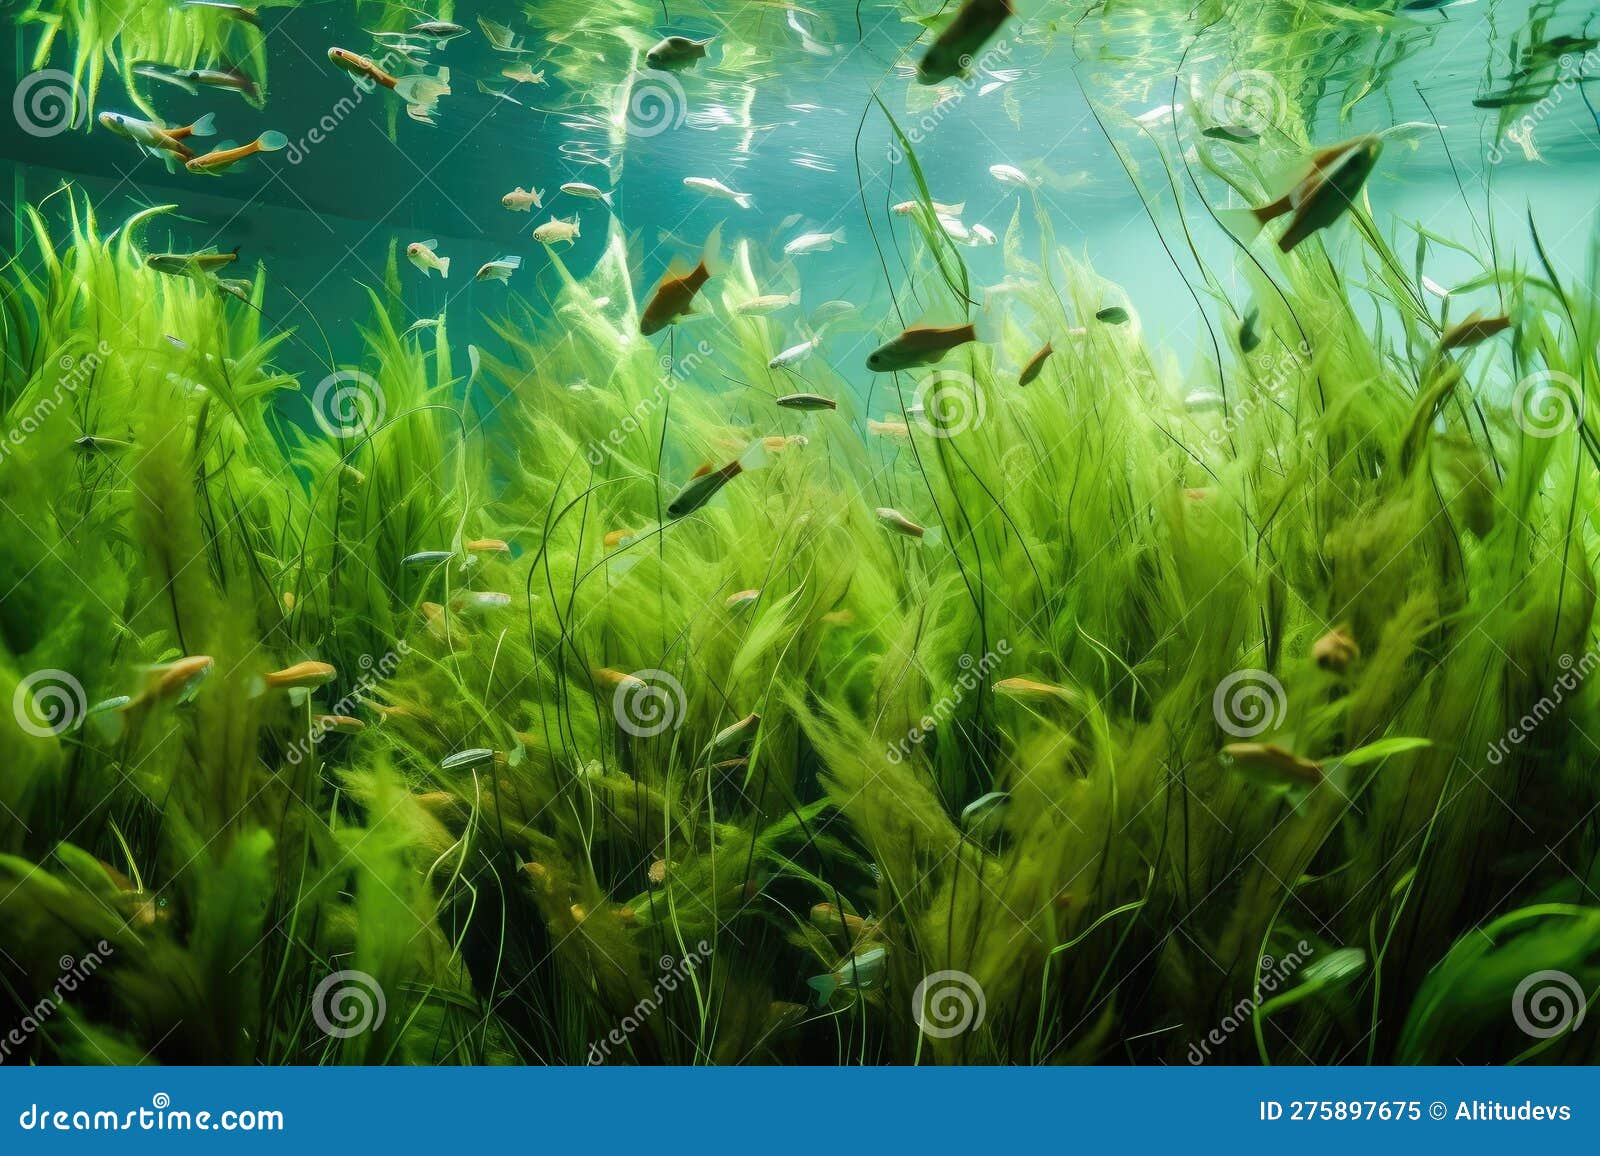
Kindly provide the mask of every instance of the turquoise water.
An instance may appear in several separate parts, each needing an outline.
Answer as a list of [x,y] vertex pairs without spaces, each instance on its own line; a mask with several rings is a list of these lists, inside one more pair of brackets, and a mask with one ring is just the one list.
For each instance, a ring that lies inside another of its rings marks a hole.
[[[517,59],[494,52],[478,29],[433,54],[455,77],[433,127],[408,120],[388,93],[364,94],[325,58],[330,45],[372,50],[370,11],[352,18],[327,4],[265,11],[269,78],[267,107],[256,111],[232,93],[143,84],[145,98],[171,124],[215,111],[226,135],[241,140],[275,127],[293,142],[287,151],[212,181],[169,170],[97,127],[40,138],[6,126],[15,197],[39,202],[64,177],[91,191],[108,221],[147,203],[175,203],[183,219],[169,222],[173,249],[239,246],[246,261],[264,260],[276,288],[265,310],[283,324],[305,327],[303,298],[342,359],[357,354],[348,322],[366,311],[359,283],[378,284],[388,245],[436,238],[456,270],[447,282],[403,268],[408,303],[424,318],[450,304],[453,339],[491,343],[483,317],[503,313],[508,287],[469,280],[480,263],[513,253],[525,259],[509,288],[535,301],[554,284],[531,226],[554,215],[579,217],[583,235],[564,257],[580,273],[602,248],[610,215],[604,205],[560,195],[563,181],[586,181],[614,191],[616,213],[634,241],[637,281],[652,280],[672,257],[691,253],[719,219],[781,263],[783,242],[808,228],[845,230],[845,244],[796,262],[805,306],[844,297],[884,312],[886,276],[902,277],[906,223],[883,210],[914,193],[908,165],[891,163],[891,135],[876,96],[912,136],[935,198],[966,205],[962,220],[1003,236],[1020,196],[1039,203],[1062,240],[1129,293],[1146,328],[1187,358],[1197,335],[1194,255],[1221,265],[1230,241],[1214,227],[1181,236],[1157,142],[1173,156],[1177,121],[1157,110],[1209,101],[1229,75],[1293,76],[1270,100],[1306,113],[1318,143],[1414,121],[1442,125],[1390,150],[1368,188],[1379,221],[1416,221],[1474,250],[1486,251],[1488,209],[1513,219],[1529,208],[1546,226],[1551,249],[1575,273],[1595,223],[1594,177],[1600,166],[1600,127],[1572,84],[1540,108],[1528,151],[1496,133],[1499,114],[1470,102],[1499,83],[1533,8],[1478,2],[1337,29],[1291,56],[1272,57],[1270,35],[1241,54],[1239,28],[1227,19],[1203,29],[1127,7],[1084,18],[1074,37],[1049,13],[1022,16],[966,83],[948,85],[942,99],[909,81],[909,45],[919,32],[899,6],[827,2],[794,13],[773,9],[760,54],[722,34],[699,69],[674,75],[637,70],[629,109],[616,108],[615,69],[595,67],[591,85],[561,74],[578,52],[530,28],[534,51]],[[684,189],[683,177],[712,177],[754,198],[749,211]],[[978,286],[1001,278],[999,247],[964,251]],[[633,39],[671,32],[716,36],[716,26],[660,19],[626,33]],[[545,192],[544,212],[507,213],[500,196],[529,185]],[[1551,5],[1551,32],[1581,33],[1583,5]],[[545,84],[515,84],[498,73],[512,59],[543,67]],[[516,8],[482,4],[456,13],[469,29],[479,14],[518,24]],[[1029,191],[995,181],[990,165],[1016,164],[1035,182]],[[112,76],[95,106],[137,112]],[[34,32],[21,28],[14,63],[23,77]],[[1194,214],[1197,194],[1181,172],[1175,183]],[[484,77],[521,104],[477,91]],[[1522,242],[1510,235],[1497,240],[1506,253]],[[1060,6],[1062,17],[1092,10]]]

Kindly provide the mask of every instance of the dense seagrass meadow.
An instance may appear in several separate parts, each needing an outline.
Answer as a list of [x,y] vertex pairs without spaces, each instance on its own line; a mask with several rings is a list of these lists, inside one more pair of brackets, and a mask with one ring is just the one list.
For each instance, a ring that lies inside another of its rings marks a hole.
[[376,1],[30,0],[9,8],[0,393],[0,1052],[3,1064],[1510,1064],[1600,1060],[1600,737],[1600,130],[1595,9],[1569,0],[860,0],[457,0],[432,11]]

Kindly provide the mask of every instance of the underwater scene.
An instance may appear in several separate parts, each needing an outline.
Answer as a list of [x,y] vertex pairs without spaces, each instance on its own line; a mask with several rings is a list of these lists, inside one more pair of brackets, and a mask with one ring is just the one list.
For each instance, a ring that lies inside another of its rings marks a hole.
[[458,0],[427,9],[376,0],[12,0],[0,308],[0,1063],[7,1065],[1285,1065],[1595,1063],[1600,1050],[1589,1002],[1600,988],[1600,404],[1600,11],[1577,0]]

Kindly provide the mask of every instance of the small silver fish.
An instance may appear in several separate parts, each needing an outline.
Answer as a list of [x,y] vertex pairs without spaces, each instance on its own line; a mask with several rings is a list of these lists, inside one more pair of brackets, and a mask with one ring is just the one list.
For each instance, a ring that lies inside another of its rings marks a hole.
[[797,364],[809,357],[820,345],[824,335],[820,332],[807,340],[783,350],[771,359],[768,364],[769,369],[787,368]]
[[475,279],[479,281],[494,280],[504,283],[508,281],[511,273],[520,268],[522,263],[521,255],[509,255],[484,263],[477,272]]
[[785,244],[783,252],[791,256],[831,250],[837,244],[842,244],[845,239],[845,231],[842,227],[831,232],[810,232],[802,234]]
[[560,191],[569,195],[602,201],[608,206],[613,205],[611,193],[606,192],[591,184],[584,182],[565,182],[560,187]]
[[730,188],[720,180],[693,176],[682,179],[685,187],[708,196],[713,196],[732,201],[742,209],[750,209],[752,202],[751,194],[738,192]]

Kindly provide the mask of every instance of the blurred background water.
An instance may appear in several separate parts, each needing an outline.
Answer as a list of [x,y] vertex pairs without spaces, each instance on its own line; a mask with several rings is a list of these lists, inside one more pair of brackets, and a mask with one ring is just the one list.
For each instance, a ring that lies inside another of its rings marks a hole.
[[[1172,213],[1175,186],[1197,211],[1196,189],[1162,169],[1156,139],[1172,146],[1178,122],[1161,107],[1213,98],[1219,75],[1267,73],[1280,98],[1306,111],[1317,144],[1413,121],[1443,126],[1391,145],[1368,188],[1381,227],[1414,220],[1478,253],[1487,252],[1489,212],[1503,225],[1532,213],[1564,274],[1581,272],[1595,231],[1600,129],[1578,83],[1556,85],[1522,145],[1504,137],[1502,113],[1472,102],[1503,87],[1531,18],[1548,18],[1548,33],[1579,35],[1595,13],[1587,4],[1482,0],[1380,19],[1331,20],[1326,37],[1273,41],[1272,5],[1221,7],[1209,25],[1146,5],[1019,5],[1019,19],[970,80],[937,94],[910,81],[908,48],[922,31],[900,4],[815,0],[803,8],[763,5],[760,44],[740,44],[713,21],[672,18],[672,6],[558,0],[532,7],[462,4],[451,15],[472,32],[432,55],[451,70],[454,93],[440,103],[436,127],[410,121],[389,92],[364,93],[325,56],[332,44],[370,53],[376,5],[313,4],[261,10],[269,76],[262,110],[229,92],[143,83],[144,99],[171,125],[215,112],[221,137],[244,141],[271,127],[287,134],[291,148],[214,179],[171,170],[95,124],[41,135],[20,114],[2,118],[0,147],[11,168],[6,207],[44,204],[65,179],[90,192],[107,227],[145,204],[179,206],[146,235],[177,250],[240,247],[244,265],[267,263],[269,320],[304,327],[298,297],[326,328],[337,359],[359,356],[354,326],[370,313],[362,286],[380,283],[388,246],[433,238],[455,266],[446,282],[401,264],[407,306],[421,319],[448,305],[451,342],[494,343],[486,319],[503,315],[508,286],[471,280],[480,263],[512,253],[525,259],[509,288],[537,303],[555,284],[547,255],[530,230],[553,215],[580,218],[583,235],[564,257],[580,275],[604,246],[609,209],[556,191],[567,180],[614,188],[614,210],[630,235],[639,292],[677,255],[691,255],[719,219],[781,264],[783,242],[807,229],[845,229],[845,245],[796,259],[807,306],[848,297],[874,319],[887,314],[886,284],[901,279],[905,226],[885,207],[916,194],[906,162],[895,163],[879,98],[912,137],[935,198],[967,204],[962,220],[1004,235],[1019,198],[1038,199],[1061,241],[1127,290],[1148,333],[1184,358],[1197,350],[1196,263]],[[636,45],[668,32],[717,38],[697,69],[669,76],[641,69]],[[475,22],[482,15],[509,25],[525,37],[544,84],[513,83]],[[19,96],[30,74],[37,27],[13,20],[8,89]],[[684,176],[714,177],[755,199],[749,211],[685,189]],[[963,250],[978,286],[1003,277],[999,246]],[[1191,237],[1201,260],[1226,268],[1230,242],[1208,223]],[[544,211],[509,213],[499,199],[517,185],[543,190]],[[138,114],[117,77],[107,74],[94,107]],[[993,163],[1016,164],[1036,182],[1025,191],[989,175]],[[1524,228],[1495,237],[1502,256],[1527,255]],[[316,371],[309,344],[285,348],[287,368]]]

